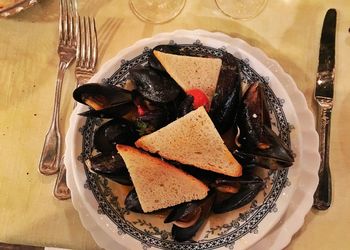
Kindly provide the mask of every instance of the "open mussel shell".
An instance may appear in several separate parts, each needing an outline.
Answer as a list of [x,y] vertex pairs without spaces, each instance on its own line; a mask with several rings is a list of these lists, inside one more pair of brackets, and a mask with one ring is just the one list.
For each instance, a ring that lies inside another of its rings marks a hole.
[[138,213],[144,213],[144,212],[139,201],[137,194],[135,189],[132,189],[128,194],[125,199],[125,208],[130,211]]
[[239,150],[234,150],[233,155],[235,158],[239,163],[247,168],[261,167],[267,169],[276,170],[281,168],[285,168],[289,167],[293,165],[293,161],[286,161],[269,156],[265,157],[261,155],[257,155],[256,153],[249,153],[243,152]]
[[[209,216],[215,197],[215,192],[209,192],[208,196],[204,199],[200,201],[199,201],[198,205],[200,208],[200,216],[197,217],[197,219],[191,226],[187,227],[180,227],[174,224],[172,228],[172,235],[174,239],[175,240],[181,242],[189,240],[194,236],[204,223]],[[182,210],[185,211],[187,210]]]
[[[294,160],[293,154],[291,150],[281,139],[274,131],[267,127],[263,127],[263,132],[261,136],[264,138],[263,143],[261,140],[261,144],[256,145],[248,140],[242,140],[242,145],[234,154],[238,161],[244,165],[259,166],[264,168],[273,169],[289,167],[293,164]],[[263,147],[259,146],[259,145],[263,144]]]
[[113,106],[99,110],[95,110],[93,109],[80,113],[79,114],[79,115],[87,117],[109,118],[117,118],[122,117],[132,111],[135,107],[133,103],[124,103],[120,104],[117,104]]
[[235,57],[229,53],[224,52],[222,58],[222,65],[217,85],[213,99],[211,104],[211,108],[209,114],[212,120],[220,134],[224,133],[233,126],[234,126],[241,98],[241,81],[239,73],[239,65]]
[[[223,213],[228,212],[241,207],[249,203],[254,199],[265,184],[263,180],[259,176],[253,175],[255,176],[248,177],[252,179],[243,180],[239,182],[240,186],[239,191],[236,193],[230,194],[217,192],[217,196],[212,209],[214,213]],[[232,181],[223,182],[220,184],[230,185],[234,185],[238,182],[233,182]]]
[[124,115],[130,111],[133,107],[132,98],[132,92],[113,85],[107,84],[88,83],[81,86],[74,90],[73,96],[76,101],[89,106],[92,110],[85,112],[81,113],[81,115],[86,116],[91,116],[95,117],[108,118],[119,117]]
[[117,154],[112,154],[106,155],[102,154],[98,154],[92,157],[90,157],[86,163],[90,169],[96,173],[105,177],[120,184],[129,186],[133,185],[131,178],[124,162],[120,155],[116,153]]
[[246,91],[243,97],[241,107],[239,110],[237,123],[240,129],[241,135],[242,133],[241,140],[243,144],[247,140],[247,143],[261,147],[266,143],[266,138],[264,135],[264,127],[271,128],[271,123],[266,100],[265,96],[264,87],[263,83],[257,82],[250,85]]
[[129,145],[133,145],[138,138],[138,134],[134,127],[132,123],[124,119],[120,118],[121,119],[114,119],[107,122],[102,125],[95,131],[94,136],[94,147],[100,152],[106,154],[110,154],[116,151],[116,145],[119,144]]
[[182,91],[180,87],[167,73],[156,70],[147,65],[140,67],[136,67],[129,70],[130,76],[134,83],[135,83],[137,92],[147,99],[154,102],[159,103],[167,103],[175,100]]
[[197,214],[201,212],[200,206],[198,201],[191,201],[193,202],[189,202],[183,203],[174,207],[167,217],[165,218],[164,223],[168,223],[176,221],[180,221],[185,222],[192,223],[194,224],[196,220]]
[[263,84],[259,82],[250,85],[244,95],[241,109],[240,109],[237,122],[240,130],[239,143],[241,144],[236,153],[238,160],[245,165],[257,165],[265,168],[276,169],[281,162],[281,167],[287,167],[292,165],[294,158],[291,150],[271,128],[271,123]]
[[[87,83],[75,89],[73,93],[73,97],[76,101],[90,106],[91,105],[101,106],[104,108],[111,106],[114,104],[126,103],[132,101],[132,96],[131,92],[122,88],[109,84]],[[97,108],[91,107],[96,110]]]

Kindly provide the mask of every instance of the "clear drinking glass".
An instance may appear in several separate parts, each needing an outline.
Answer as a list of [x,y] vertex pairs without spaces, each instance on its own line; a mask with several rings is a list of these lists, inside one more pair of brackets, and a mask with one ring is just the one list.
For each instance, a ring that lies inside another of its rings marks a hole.
[[250,19],[255,17],[262,12],[262,11],[265,7],[267,2],[267,0],[215,0],[216,3],[219,9],[225,14],[235,19]]
[[155,24],[159,23],[163,23],[168,21],[176,17],[182,10],[185,4],[186,0],[129,0],[129,4],[131,9],[137,17],[146,22],[155,23]]

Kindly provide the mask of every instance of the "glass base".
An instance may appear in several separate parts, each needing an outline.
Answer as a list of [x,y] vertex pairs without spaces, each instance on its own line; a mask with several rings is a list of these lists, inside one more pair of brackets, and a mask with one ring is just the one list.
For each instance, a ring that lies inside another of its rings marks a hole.
[[216,3],[219,9],[226,15],[232,18],[237,19],[251,19],[255,17],[260,14],[265,7],[267,2],[267,0],[215,0]]
[[186,0],[130,0],[129,3],[131,9],[137,17],[143,21],[156,24],[168,22],[177,16],[181,12],[185,5]]

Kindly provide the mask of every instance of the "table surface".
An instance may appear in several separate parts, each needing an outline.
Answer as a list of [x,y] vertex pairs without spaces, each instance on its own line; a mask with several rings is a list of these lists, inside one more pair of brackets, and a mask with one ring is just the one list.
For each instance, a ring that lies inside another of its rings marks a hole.
[[[95,16],[99,35],[100,51],[99,66],[122,49],[142,38],[149,37],[161,32],[167,32],[179,29],[204,29],[210,31],[219,31],[245,40],[252,45],[263,49],[268,56],[278,61],[287,73],[293,77],[298,87],[304,94],[311,110],[315,111],[313,94],[321,28],[324,15],[328,8],[336,8],[338,12],[335,92],[331,139],[330,160],[333,182],[333,203],[330,209],[323,212],[312,210],[307,214],[304,225],[293,238],[287,249],[349,249],[350,239],[347,235],[350,225],[350,196],[347,191],[350,180],[350,158],[346,156],[350,151],[349,141],[350,103],[349,67],[350,63],[350,5],[348,0],[270,0],[262,13],[251,21],[237,21],[223,15],[217,8],[214,0],[188,0],[182,13],[174,20],[165,24],[155,25],[145,23],[136,18],[130,10],[127,0],[104,0],[94,1],[80,0],[79,5],[79,14]],[[79,249],[98,249],[89,233],[84,229],[70,200],[60,201],[53,198],[52,191],[56,176],[44,176],[38,173],[38,164],[45,135],[50,123],[58,59],[56,51],[58,36],[58,1],[42,0],[39,4],[15,16],[0,21],[0,160],[0,242],[41,246],[52,246]],[[74,86],[74,67],[70,67],[66,74],[62,92],[61,111],[61,131],[66,131],[73,103],[71,96]]]

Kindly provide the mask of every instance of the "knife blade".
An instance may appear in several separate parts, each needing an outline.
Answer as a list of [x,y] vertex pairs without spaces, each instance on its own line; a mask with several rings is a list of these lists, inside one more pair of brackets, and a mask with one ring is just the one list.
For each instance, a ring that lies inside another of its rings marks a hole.
[[319,173],[319,183],[314,196],[314,202],[313,207],[320,210],[325,210],[330,207],[332,199],[332,185],[329,161],[330,137],[331,114],[333,106],[335,62],[335,44],[336,24],[337,14],[335,9],[329,9],[326,14],[323,25],[321,37],[320,41],[319,60],[316,82],[315,93],[315,98],[318,107],[317,122],[317,128],[319,135],[320,142],[319,147],[319,151],[321,158]]

